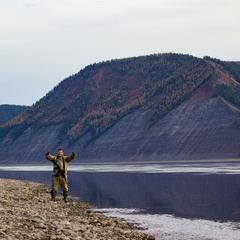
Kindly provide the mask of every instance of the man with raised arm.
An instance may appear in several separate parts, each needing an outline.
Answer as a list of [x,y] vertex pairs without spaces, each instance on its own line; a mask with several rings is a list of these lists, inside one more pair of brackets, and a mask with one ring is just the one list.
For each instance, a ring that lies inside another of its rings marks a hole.
[[63,191],[63,193],[64,201],[67,202],[68,192],[68,186],[67,167],[68,163],[74,159],[76,155],[73,151],[70,156],[64,156],[64,152],[63,149],[58,149],[57,152],[57,156],[54,156],[49,153],[51,152],[48,152],[45,154],[47,159],[51,161],[53,164],[53,171],[52,184],[52,188],[51,193],[52,199],[54,202],[56,198],[59,185],[59,183]]

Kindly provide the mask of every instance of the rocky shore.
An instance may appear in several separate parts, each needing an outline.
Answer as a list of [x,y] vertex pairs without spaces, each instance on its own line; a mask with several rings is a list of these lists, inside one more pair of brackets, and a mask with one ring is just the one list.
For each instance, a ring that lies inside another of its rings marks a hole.
[[94,210],[90,205],[79,202],[77,198],[69,197],[69,202],[65,203],[60,195],[55,202],[51,201],[49,191],[45,185],[26,181],[0,179],[0,239],[17,240],[25,239],[74,240],[91,240],[95,239],[110,240],[118,239],[145,240],[155,239],[154,237],[146,234],[136,225],[123,220],[98,214],[94,212]]

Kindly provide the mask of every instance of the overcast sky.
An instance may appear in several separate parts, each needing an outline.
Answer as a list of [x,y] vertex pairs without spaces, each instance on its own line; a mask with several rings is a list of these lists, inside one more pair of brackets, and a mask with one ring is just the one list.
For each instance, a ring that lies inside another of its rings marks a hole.
[[113,59],[170,52],[189,54],[201,58],[206,55],[228,61],[240,61],[240,27],[239,20],[240,0],[0,0],[0,104],[31,105],[41,98],[63,79],[79,71],[88,65],[97,62]]

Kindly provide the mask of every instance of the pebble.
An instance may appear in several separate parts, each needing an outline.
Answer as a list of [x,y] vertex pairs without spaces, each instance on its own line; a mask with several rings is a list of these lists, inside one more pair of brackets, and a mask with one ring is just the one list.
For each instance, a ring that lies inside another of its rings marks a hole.
[[66,203],[63,201],[62,196],[58,196],[56,201],[51,201],[49,191],[45,185],[26,181],[3,179],[0,178],[0,238],[1,240],[8,239],[16,239],[21,240],[25,239],[54,240],[106,240],[114,239],[119,240],[123,239],[140,240],[154,240],[154,237],[145,233],[136,225],[123,220],[101,214],[94,213],[93,208],[89,205],[81,202],[76,198],[69,196],[70,201]]

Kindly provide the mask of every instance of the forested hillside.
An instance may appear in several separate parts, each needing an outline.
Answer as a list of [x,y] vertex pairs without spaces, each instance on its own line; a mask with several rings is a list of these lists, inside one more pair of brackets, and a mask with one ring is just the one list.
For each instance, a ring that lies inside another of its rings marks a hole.
[[0,125],[1,125],[10,120],[16,116],[24,111],[25,111],[30,107],[24,106],[14,105],[2,104],[4,105],[0,105]]
[[87,133],[91,133],[91,140],[96,138],[110,128],[122,118],[138,109],[153,109],[154,113],[151,118],[151,125],[153,125],[170,111],[178,106],[185,100],[198,88],[204,83],[213,77],[214,73],[214,68],[202,59],[187,55],[170,53],[168,54],[158,54],[147,56],[107,61],[90,65],[76,74],[69,77],[61,82],[26,112],[18,116],[6,124],[1,129],[1,137],[5,136],[10,128],[15,130],[15,138],[29,126],[36,128],[52,125],[61,124],[61,128],[60,139],[67,138],[75,141]]
[[240,62],[226,62],[209,57],[199,58],[182,54],[167,53],[107,61],[90,65],[62,81],[31,107],[11,120],[0,126],[0,163],[14,163],[45,162],[44,153],[48,151],[54,151],[58,148],[63,148],[68,154],[75,150],[78,154],[74,162],[94,162],[184,160],[235,158],[240,158],[240,87]]

